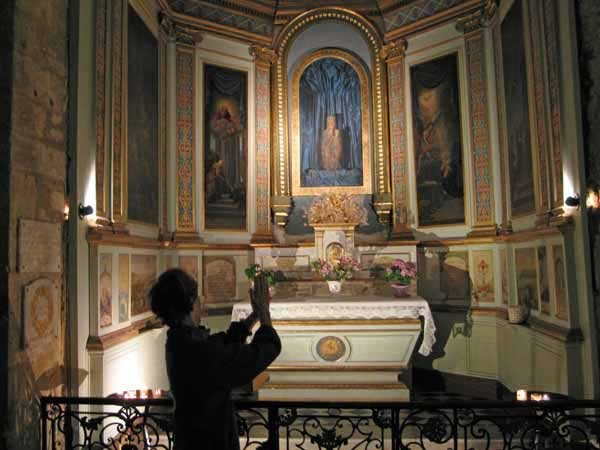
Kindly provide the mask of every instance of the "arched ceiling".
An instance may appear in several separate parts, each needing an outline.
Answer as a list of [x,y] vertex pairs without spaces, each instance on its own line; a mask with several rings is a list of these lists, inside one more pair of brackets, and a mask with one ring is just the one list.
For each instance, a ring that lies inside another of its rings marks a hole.
[[446,18],[453,12],[463,13],[481,5],[486,0],[159,0],[163,7],[181,18],[187,17],[205,24],[212,23],[232,29],[237,29],[247,34],[256,35],[265,38],[273,37],[284,24],[303,12],[317,7],[330,6],[337,6],[351,9],[366,16],[379,28],[382,35],[398,35],[402,29],[410,28],[421,22],[438,22],[435,17]]

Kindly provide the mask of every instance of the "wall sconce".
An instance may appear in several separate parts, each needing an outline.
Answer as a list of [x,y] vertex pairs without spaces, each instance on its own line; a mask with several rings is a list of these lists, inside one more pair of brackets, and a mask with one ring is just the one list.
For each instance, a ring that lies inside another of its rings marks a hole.
[[63,209],[63,213],[64,221],[68,221],[69,219],[69,214],[70,210],[69,205],[66,201]]
[[92,206],[90,205],[85,206],[80,203],[78,206],[78,215],[81,220],[83,220],[85,216],[87,216],[93,214],[94,210]]
[[575,194],[572,196],[570,196],[566,198],[565,202],[565,206],[571,210],[578,209],[580,205],[580,201],[579,194]]

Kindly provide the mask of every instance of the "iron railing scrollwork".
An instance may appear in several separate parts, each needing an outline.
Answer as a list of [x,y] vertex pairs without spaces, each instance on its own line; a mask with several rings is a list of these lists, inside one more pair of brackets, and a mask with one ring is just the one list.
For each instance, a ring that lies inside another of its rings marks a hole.
[[[530,402],[503,401],[435,402],[343,402],[273,401],[240,400],[236,402],[241,448],[245,450],[388,450],[420,450],[431,449],[454,450],[484,450],[600,449],[600,401],[562,401]],[[76,398],[59,397],[43,397],[41,401],[41,450],[99,449],[124,450],[158,449],[169,450],[173,448],[173,426],[170,411],[172,404],[169,399]]]

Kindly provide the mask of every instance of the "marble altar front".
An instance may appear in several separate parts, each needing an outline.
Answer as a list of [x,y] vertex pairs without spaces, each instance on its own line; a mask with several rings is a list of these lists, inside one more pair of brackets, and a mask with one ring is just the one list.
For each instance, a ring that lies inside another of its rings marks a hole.
[[[418,351],[424,355],[429,354],[435,341],[435,327],[429,304],[419,296],[402,299],[379,296],[341,297],[326,296],[288,299],[275,299],[271,304],[271,313],[274,326],[282,339],[282,352],[269,368],[267,381],[258,391],[259,399],[362,400],[407,400],[410,395],[410,376],[412,355],[421,332],[424,336]],[[238,303],[233,307],[232,320],[239,320],[247,316],[251,310],[250,303]]]

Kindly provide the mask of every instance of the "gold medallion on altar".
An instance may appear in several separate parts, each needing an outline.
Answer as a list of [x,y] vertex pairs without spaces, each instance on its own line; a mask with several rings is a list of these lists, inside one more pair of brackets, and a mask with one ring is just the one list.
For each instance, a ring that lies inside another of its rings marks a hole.
[[342,339],[334,336],[326,336],[319,340],[316,346],[317,353],[324,361],[333,362],[338,360],[342,358],[346,353],[346,346]]

